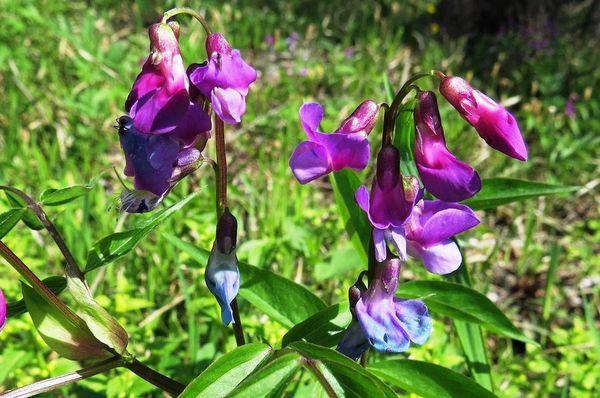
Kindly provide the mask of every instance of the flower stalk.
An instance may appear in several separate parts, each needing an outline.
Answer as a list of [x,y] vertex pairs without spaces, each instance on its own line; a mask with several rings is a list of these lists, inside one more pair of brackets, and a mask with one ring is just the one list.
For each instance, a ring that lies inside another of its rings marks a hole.
[[186,14],[191,16],[195,18],[203,27],[207,35],[213,32],[212,31],[209,25],[205,19],[198,12],[191,8],[185,7],[178,7],[167,11],[163,14],[162,23],[167,23],[168,20],[173,17],[180,14]]

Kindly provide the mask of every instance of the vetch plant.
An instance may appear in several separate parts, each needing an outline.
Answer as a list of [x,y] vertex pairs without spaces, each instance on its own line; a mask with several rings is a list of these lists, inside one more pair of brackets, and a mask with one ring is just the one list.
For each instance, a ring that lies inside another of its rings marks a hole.
[[[133,179],[133,188],[125,187],[120,196],[120,210],[129,213],[150,213],[138,227],[104,236],[89,249],[85,267],[77,261],[45,209],[68,204],[93,190],[93,184],[46,190],[37,199],[14,187],[0,185],[13,207],[0,215],[0,239],[20,221],[32,229],[45,229],[64,256],[64,273],[42,280],[4,242],[0,242],[0,256],[21,275],[23,301],[7,302],[0,289],[0,333],[11,318],[28,311],[34,326],[48,347],[64,358],[83,362],[85,367],[74,373],[44,380],[6,392],[5,397],[28,397],[123,366],[171,396],[276,396],[292,394],[291,383],[316,384],[318,391],[330,397],[356,396],[391,397],[401,391],[438,398],[437,393],[427,387],[432,381],[449,396],[494,396],[489,360],[484,343],[483,329],[504,337],[533,344],[487,297],[471,288],[465,259],[456,236],[481,223],[474,210],[494,208],[504,203],[566,190],[519,180],[512,185],[501,179],[482,180],[472,166],[457,158],[448,148],[434,91],[423,91],[416,82],[427,77],[439,81],[439,91],[491,147],[519,160],[527,160],[527,150],[515,118],[506,109],[458,77],[449,77],[438,71],[411,76],[389,103],[365,100],[330,134],[319,129],[325,111],[319,103],[304,103],[299,110],[300,125],[307,138],[289,151],[291,173],[302,185],[328,176],[339,208],[339,215],[365,267],[348,290],[348,301],[328,304],[304,286],[275,273],[237,260],[238,221],[235,215],[238,204],[229,202],[225,125],[239,125],[252,101],[251,87],[258,73],[221,33],[213,32],[206,20],[191,8],[174,8],[148,28],[150,50],[124,104],[125,115],[118,116],[115,137],[123,151],[124,174]],[[204,282],[220,308],[220,322],[231,327],[238,347],[218,358],[192,380],[176,380],[144,365],[131,352],[128,331],[96,301],[85,275],[126,255],[161,223],[199,195],[195,192],[168,207],[165,200],[179,182],[207,163],[215,171],[216,217],[215,236],[211,250],[194,246],[183,236],[167,235],[157,244],[172,244],[204,266]],[[468,372],[460,373],[440,366],[387,354],[410,353],[427,343],[437,319],[451,317],[466,358]],[[186,64],[179,47],[180,27],[172,18],[183,13],[200,21],[206,35],[206,61]],[[288,330],[280,342],[244,331],[239,299],[259,310],[261,322],[268,318]],[[421,262],[433,280],[402,280],[402,271],[413,261]],[[383,110],[382,134],[372,133]],[[215,159],[207,153],[214,141]]]

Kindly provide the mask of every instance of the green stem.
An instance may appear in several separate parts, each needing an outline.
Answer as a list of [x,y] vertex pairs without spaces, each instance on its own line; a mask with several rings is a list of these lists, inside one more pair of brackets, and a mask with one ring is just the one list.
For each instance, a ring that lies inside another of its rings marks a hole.
[[427,73],[419,73],[414,75],[407,80],[400,89],[396,95],[390,107],[391,111],[393,111],[394,119],[400,105],[406,96],[413,88],[413,83],[422,78],[427,77],[433,77],[437,76],[436,71],[431,71]]
[[336,398],[339,397],[321,370],[318,368],[316,360],[309,358],[303,357],[303,362],[305,366],[317,379],[324,389],[327,394],[329,398]]
[[162,19],[162,23],[166,23],[169,19],[177,15],[182,14],[187,14],[193,17],[200,22],[204,29],[207,35],[212,33],[212,31],[206,20],[196,11],[191,8],[185,7],[177,7],[165,12]]
[[122,365],[140,377],[173,396],[179,396],[184,390],[186,386],[154,370],[135,359]]
[[124,361],[121,357],[114,357],[107,360],[86,368],[81,369],[75,372],[44,380],[16,389],[2,393],[2,398],[25,398],[46,392],[52,391],[59,388],[79,381],[110,370],[123,365]]

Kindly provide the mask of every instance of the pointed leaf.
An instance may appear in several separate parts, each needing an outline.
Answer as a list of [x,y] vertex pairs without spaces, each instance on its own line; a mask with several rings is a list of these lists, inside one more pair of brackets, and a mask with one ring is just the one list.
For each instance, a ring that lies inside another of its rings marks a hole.
[[307,318],[290,329],[284,336],[282,340],[282,346],[284,347],[296,341],[303,340],[312,343],[327,347],[335,347],[340,340],[346,328],[351,323],[352,317],[347,302],[333,305]]
[[[270,271],[261,269],[240,261],[238,265],[241,276],[241,282],[239,295],[261,310],[272,319],[287,327],[291,327],[317,312],[321,311],[326,307],[323,301],[303,286]],[[172,235],[162,234],[165,238],[200,264],[204,265],[208,262],[209,251],[197,247]]]
[[484,179],[482,183],[482,189],[478,194],[463,202],[475,210],[488,209],[492,209],[504,204],[547,195],[568,193],[578,190],[579,187],[555,185],[537,182],[506,178],[492,178],[488,179]]
[[537,343],[523,335],[502,312],[499,308],[484,295],[471,288],[456,283],[440,281],[410,281],[399,285],[397,292],[398,297],[407,298],[423,298],[432,313],[445,315],[455,319],[481,324],[485,328],[504,336],[533,344]]
[[16,208],[21,208],[25,209],[25,213],[22,215],[21,220],[25,223],[27,227],[33,230],[40,230],[44,228],[43,224],[41,222],[32,210],[28,208],[27,204],[24,200],[14,193],[10,191],[5,191],[5,194],[10,205]]
[[105,237],[99,241],[95,243],[88,253],[85,271],[86,273],[105,265],[128,253],[146,236],[157,226],[166,219],[184,206],[197,196],[196,192],[166,209],[159,211],[147,220],[145,224],[141,227],[126,231],[114,233]]
[[[66,278],[59,276],[54,276],[46,278],[43,282],[55,295],[59,295],[66,287],[67,283]],[[27,308],[24,300],[22,299],[15,302],[7,303],[7,315],[10,319],[10,317],[15,317],[27,312]]]
[[77,186],[73,186],[60,189],[49,189],[43,192],[40,197],[40,201],[42,205],[51,206],[56,206],[68,203],[78,198],[87,194],[93,187],[91,186],[75,185]]
[[243,380],[248,376],[268,357],[272,350],[268,345],[260,343],[254,343],[241,346],[219,358],[191,382],[180,397],[183,398],[194,398],[199,397],[215,398],[226,397]]
[[25,212],[25,209],[20,208],[18,209],[11,209],[1,214],[0,215],[0,239],[2,239],[18,222],[21,218]]
[[410,393],[413,393],[425,398],[462,398],[467,397],[490,398],[496,397],[493,393],[482,387],[474,381],[456,372],[441,366],[421,361],[402,359],[397,359],[393,360],[388,360],[376,363],[367,367],[370,371],[385,381]]
[[330,181],[334,190],[335,198],[339,211],[339,219],[345,221],[345,229],[351,241],[365,263],[367,260],[371,235],[371,227],[366,214],[360,208],[356,202],[354,195],[357,189],[362,185],[356,174],[350,170],[341,170],[330,175]]

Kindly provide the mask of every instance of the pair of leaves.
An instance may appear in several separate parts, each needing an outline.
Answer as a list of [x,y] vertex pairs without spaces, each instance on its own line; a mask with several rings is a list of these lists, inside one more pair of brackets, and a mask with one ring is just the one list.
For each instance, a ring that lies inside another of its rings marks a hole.
[[192,194],[168,208],[155,213],[140,227],[125,231],[114,233],[107,236],[95,243],[88,253],[85,271],[86,273],[108,264],[128,253],[145,237],[157,226],[188,203],[197,196],[198,192]]
[[302,369],[308,371],[330,397],[343,397],[347,396],[362,397],[396,397],[395,393],[375,376],[354,362],[333,350],[304,342],[297,342],[284,349],[275,351],[265,344],[256,343],[240,347],[226,354],[212,364],[189,385],[181,396],[185,398],[208,397],[244,397],[271,396],[282,393],[289,382]]
[[[303,286],[267,270],[261,269],[240,261],[238,265],[241,276],[241,282],[239,295],[261,310],[272,319],[289,328],[310,316],[326,308],[325,303]],[[206,250],[199,248],[172,235],[163,234],[166,239],[197,262],[203,265],[207,263],[210,252]]]

